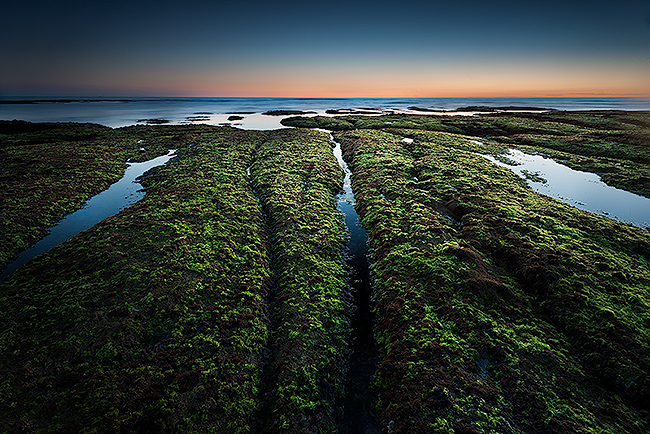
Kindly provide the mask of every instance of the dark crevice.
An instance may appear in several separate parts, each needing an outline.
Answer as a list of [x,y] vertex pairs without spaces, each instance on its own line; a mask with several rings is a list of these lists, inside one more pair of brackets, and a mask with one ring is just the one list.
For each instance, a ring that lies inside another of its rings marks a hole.
[[255,151],[245,170],[245,176],[248,181],[251,192],[258,204],[265,229],[266,243],[270,272],[270,276],[265,301],[267,308],[266,324],[269,335],[262,356],[261,374],[259,380],[259,393],[258,398],[261,404],[252,420],[251,425],[253,432],[264,433],[270,432],[268,428],[272,425],[273,415],[273,407],[272,403],[273,387],[275,382],[274,365],[277,351],[272,336],[272,332],[276,323],[274,319],[275,309],[277,302],[278,285],[280,271],[275,253],[274,233],[267,210],[262,204],[262,200],[255,181],[256,176],[254,167],[257,161],[257,152],[264,142],[264,140],[257,144]]
[[338,209],[343,213],[345,225],[349,233],[347,262],[349,270],[349,284],[356,308],[351,320],[352,335],[351,340],[352,354],[350,362],[350,368],[346,382],[346,393],[342,404],[344,412],[338,431],[343,434],[374,434],[380,432],[373,407],[377,399],[377,394],[372,387],[372,380],[378,364],[378,352],[374,339],[374,319],[371,300],[372,290],[369,261],[368,235],[361,225],[359,216],[354,208],[355,200],[351,185],[351,172],[342,158],[340,144],[335,142],[336,146],[334,151],[338,161],[345,173],[343,192],[337,197]]

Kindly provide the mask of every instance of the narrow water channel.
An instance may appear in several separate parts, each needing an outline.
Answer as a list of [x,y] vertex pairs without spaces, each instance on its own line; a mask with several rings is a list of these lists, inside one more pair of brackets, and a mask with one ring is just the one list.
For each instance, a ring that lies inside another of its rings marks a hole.
[[372,377],[377,368],[378,354],[373,335],[373,315],[371,307],[371,295],[372,291],[368,255],[368,235],[361,225],[359,216],[354,208],[355,200],[351,185],[351,172],[342,157],[341,145],[334,141],[336,145],[333,152],[345,175],[343,191],[337,198],[337,207],[344,215],[344,221],[350,235],[348,243],[348,264],[350,268],[350,284],[357,309],[354,312],[351,323],[352,327],[353,351],[348,379],[346,383],[346,393],[344,401],[344,415],[339,431],[343,434],[379,434],[379,427],[371,409],[377,398],[371,387]]
[[12,273],[33,258],[50,250],[81,232],[90,228],[106,218],[115,214],[139,201],[145,196],[145,192],[141,190],[142,186],[136,179],[150,169],[164,164],[174,156],[175,150],[170,150],[167,155],[160,156],[148,161],[137,163],[129,163],[122,178],[113,184],[106,190],[89,199],[83,207],[77,211],[68,215],[51,228],[48,235],[19,254],[18,258],[7,266],[0,276],[1,282]]

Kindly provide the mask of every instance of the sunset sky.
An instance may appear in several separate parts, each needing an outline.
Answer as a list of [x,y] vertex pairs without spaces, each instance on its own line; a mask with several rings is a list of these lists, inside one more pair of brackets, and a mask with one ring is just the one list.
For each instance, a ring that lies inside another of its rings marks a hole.
[[585,1],[469,1],[264,1],[106,1],[5,1],[0,16],[2,47],[0,74],[0,96],[216,96],[361,97],[642,96],[650,96],[650,0]]

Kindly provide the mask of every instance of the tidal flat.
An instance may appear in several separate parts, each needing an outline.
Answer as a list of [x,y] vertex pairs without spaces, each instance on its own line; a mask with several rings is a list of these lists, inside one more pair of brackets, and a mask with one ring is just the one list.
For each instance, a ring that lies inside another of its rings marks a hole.
[[[293,117],[282,121],[293,129],[254,131],[206,125],[143,125],[114,129],[92,124],[0,123],[1,259],[3,266],[44,235],[53,224],[121,177],[128,161],[146,161],[176,148],[176,158],[142,176],[145,198],[24,265],[0,284],[0,432],[289,432],[346,432],[345,388],[355,347],[353,311],[369,306],[375,317],[372,325],[378,360],[371,384],[371,414],[360,417],[371,431],[398,433],[563,433],[586,432],[643,433],[650,429],[650,232],[579,209],[532,190],[522,178],[477,154],[501,155],[509,149],[550,157],[574,169],[596,173],[609,185],[650,198],[650,112],[563,112],[542,113],[497,113],[465,117],[413,115]],[[331,130],[351,173],[356,210],[369,237],[372,300],[354,299],[346,246],[349,231],[336,204],[344,179],[329,134],[313,128]]]

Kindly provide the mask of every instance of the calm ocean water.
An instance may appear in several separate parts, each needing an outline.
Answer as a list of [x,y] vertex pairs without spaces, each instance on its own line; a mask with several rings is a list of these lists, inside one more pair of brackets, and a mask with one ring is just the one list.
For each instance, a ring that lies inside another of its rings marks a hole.
[[[245,128],[260,129],[279,128],[280,117],[260,114],[270,110],[295,110],[323,112],[328,109],[348,109],[369,108],[406,109],[413,106],[439,110],[453,110],[460,107],[475,106],[502,107],[507,106],[536,107],[563,110],[650,110],[650,98],[421,98],[351,98],[329,99],[307,98],[98,98],[63,97],[57,98],[31,98],[1,97],[5,101],[32,101],[32,104],[0,104],[0,119],[5,120],[17,119],[35,122],[91,122],[113,127],[132,125],[143,119],[165,119],[173,124],[198,122],[212,124],[228,123]],[[242,114],[244,120],[228,121],[229,114],[242,112],[255,114]]]

